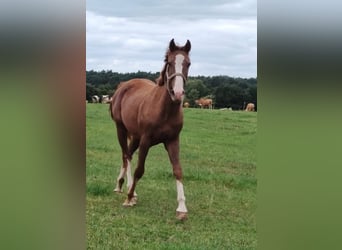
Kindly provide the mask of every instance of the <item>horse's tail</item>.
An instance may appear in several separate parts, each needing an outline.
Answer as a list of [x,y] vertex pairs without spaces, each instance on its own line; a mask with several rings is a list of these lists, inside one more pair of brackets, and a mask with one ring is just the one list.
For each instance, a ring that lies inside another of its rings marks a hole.
[[[113,108],[114,103],[116,104],[115,109],[117,110],[121,110],[121,104],[120,104],[122,97],[125,92],[120,89],[120,91],[118,91],[121,86],[122,88],[122,86],[124,82],[121,82],[117,87],[112,97],[112,99],[109,104],[109,110],[111,117],[113,120],[114,121],[116,120],[115,117],[118,118],[118,114],[115,116]],[[119,115],[120,113],[122,111],[119,111]]]
[[113,100],[114,99],[113,97],[109,104],[109,112],[111,116],[111,117],[114,121],[113,110],[112,112]]

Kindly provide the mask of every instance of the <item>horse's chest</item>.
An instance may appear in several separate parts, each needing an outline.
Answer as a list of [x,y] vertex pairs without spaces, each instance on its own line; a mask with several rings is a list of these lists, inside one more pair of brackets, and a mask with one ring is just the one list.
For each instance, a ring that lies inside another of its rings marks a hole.
[[158,125],[150,132],[152,132],[152,136],[151,137],[159,142],[163,142],[163,141],[174,138],[178,136],[182,128],[182,124],[165,124],[162,126],[158,126]]
[[141,136],[146,136],[151,139],[153,144],[161,143],[178,137],[183,125],[183,120],[181,115],[168,115],[155,113],[151,112],[142,112],[138,121],[139,127],[142,132]]

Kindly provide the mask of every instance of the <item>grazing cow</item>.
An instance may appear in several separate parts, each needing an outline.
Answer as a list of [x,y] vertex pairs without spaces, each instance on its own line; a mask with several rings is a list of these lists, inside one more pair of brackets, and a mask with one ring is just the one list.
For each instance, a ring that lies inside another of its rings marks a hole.
[[98,97],[100,96],[94,95],[92,97],[92,103],[99,103],[100,98]]
[[110,100],[109,95],[102,95],[102,99],[101,102],[102,104],[106,104],[110,103]]
[[187,102],[185,102],[183,106],[185,107],[183,108],[189,108],[190,104]]
[[[158,79],[156,80],[157,84],[147,79],[134,79],[121,83],[116,90],[109,108],[112,118],[116,124],[118,140],[122,150],[122,165],[120,173],[118,177],[115,192],[122,192],[122,187],[126,173],[127,175],[128,194],[123,206],[134,206],[137,201],[137,196],[135,190],[138,180],[143,176],[145,168],[145,160],[150,147],[163,142],[165,148],[168,153],[171,164],[173,168],[173,173],[176,179],[177,196],[178,206],[176,210],[176,215],[178,219],[183,220],[187,218],[187,211],[182,180],[182,170],[179,158],[179,135],[183,126],[183,112],[184,86],[188,76],[188,71],[190,64],[189,52],[191,48],[189,39],[184,46],[177,46],[172,38],[165,56],[165,63]],[[131,175],[131,162],[133,154],[139,148],[137,167],[134,173],[134,179]]]
[[201,98],[197,100],[195,100],[195,103],[200,106],[200,108],[203,108],[208,107],[208,109],[212,109],[212,103],[213,103],[212,99],[206,98]]
[[255,105],[252,103],[248,103],[246,107],[245,111],[255,111]]

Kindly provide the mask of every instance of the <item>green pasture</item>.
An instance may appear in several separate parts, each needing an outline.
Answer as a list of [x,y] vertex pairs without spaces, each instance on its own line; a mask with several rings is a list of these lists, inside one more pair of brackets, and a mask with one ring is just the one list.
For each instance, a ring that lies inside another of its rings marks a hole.
[[[181,135],[181,151],[180,155],[184,178],[183,180],[187,207],[189,211],[188,220],[181,222],[176,220],[176,184],[166,151],[161,144],[151,148],[147,157],[144,175],[137,186],[138,204],[131,209],[121,206],[127,194],[112,193],[121,164],[121,151],[116,138],[116,129],[108,111],[108,104],[87,104],[86,123],[87,138],[86,151],[87,166],[86,177],[86,197],[87,249],[94,249],[221,249],[256,249],[257,244],[256,229],[256,147],[257,113],[253,112],[218,110],[184,109],[184,125]],[[136,165],[137,153],[133,160],[133,172]]]

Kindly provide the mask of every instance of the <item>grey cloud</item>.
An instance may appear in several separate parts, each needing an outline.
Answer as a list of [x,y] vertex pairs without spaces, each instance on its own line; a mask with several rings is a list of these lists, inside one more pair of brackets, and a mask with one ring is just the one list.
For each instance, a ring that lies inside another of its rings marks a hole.
[[216,0],[206,1],[190,0],[186,1],[182,0],[165,1],[155,0],[137,0],[133,1],[119,0],[114,1],[108,0],[96,1],[98,0],[87,0],[87,10],[101,15],[108,16],[146,18],[146,17],[161,18],[173,18],[182,17],[183,19],[210,18],[223,18],[227,17],[244,18],[248,16],[256,16],[256,0]]
[[[175,38],[175,41],[182,45],[189,39],[192,44],[191,58],[193,63],[189,75],[216,75],[223,74],[232,76],[251,77],[256,77],[256,17],[253,17],[253,8],[256,13],[256,6],[253,7],[254,1],[247,0],[243,1],[234,1],[213,1],[213,4],[201,5],[197,3],[192,5],[183,4],[185,8],[176,7],[177,1],[168,2],[168,6],[164,4],[152,5],[157,1],[147,1],[145,5],[149,9],[155,10],[160,17],[156,18],[141,12],[142,4],[131,5],[115,1],[115,5],[108,1],[95,2],[91,1],[87,6],[87,69],[102,70],[109,69],[120,72],[133,72],[138,70],[155,72],[161,70],[165,50],[171,38]],[[183,18],[186,12],[184,9],[193,10],[197,8],[199,10],[196,15],[189,12],[191,17]],[[249,6],[249,10],[239,18],[235,18],[244,6]],[[228,14],[224,16],[224,9],[231,9],[235,14]],[[216,16],[210,13],[212,12],[220,13]],[[209,14],[203,14],[206,8]],[[116,6],[121,7],[113,11]],[[173,11],[178,14],[172,16]],[[138,0],[134,3],[143,3]],[[133,7],[128,11],[129,6]],[[120,15],[116,13],[120,10]],[[106,6],[109,10],[105,11]]]

